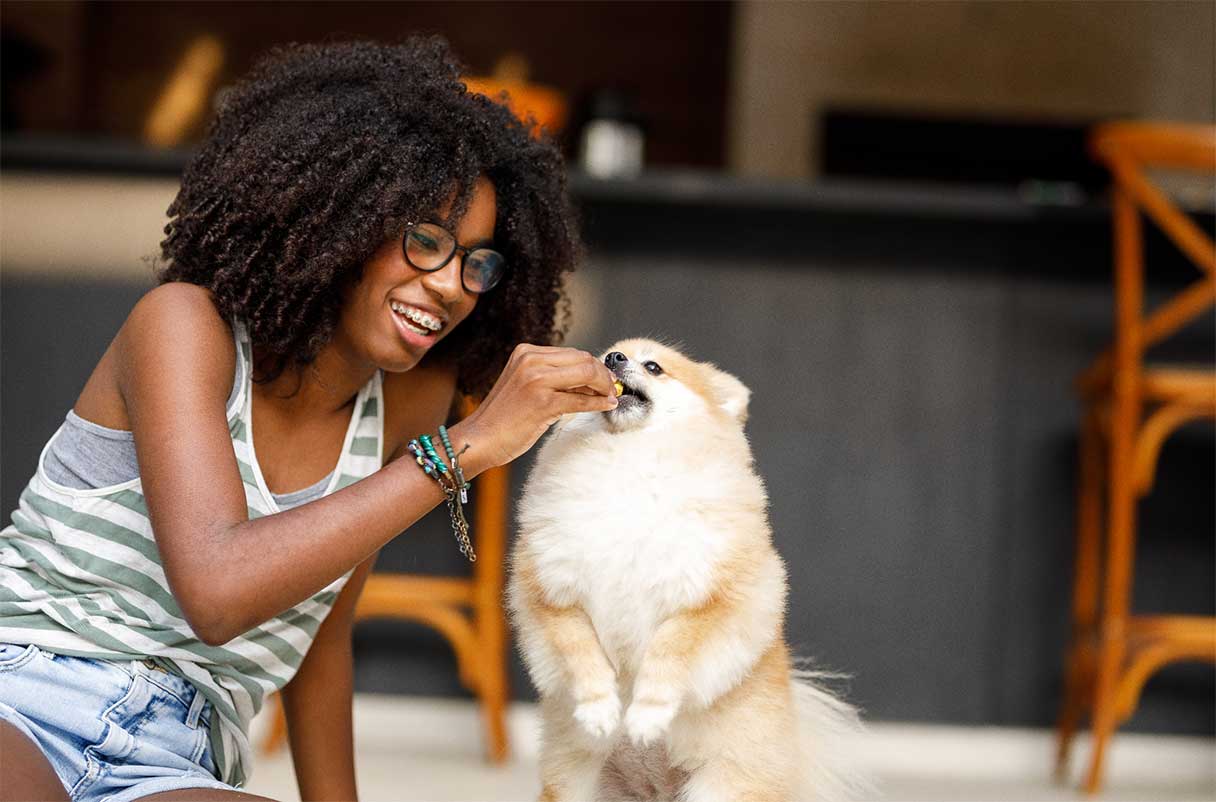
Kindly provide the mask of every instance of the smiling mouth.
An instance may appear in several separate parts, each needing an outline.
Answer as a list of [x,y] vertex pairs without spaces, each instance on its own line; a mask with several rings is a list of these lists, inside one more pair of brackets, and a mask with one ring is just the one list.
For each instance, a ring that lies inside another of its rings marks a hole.
[[394,301],[389,304],[393,313],[409,331],[424,337],[431,337],[436,335],[445,327],[445,322],[409,305]]

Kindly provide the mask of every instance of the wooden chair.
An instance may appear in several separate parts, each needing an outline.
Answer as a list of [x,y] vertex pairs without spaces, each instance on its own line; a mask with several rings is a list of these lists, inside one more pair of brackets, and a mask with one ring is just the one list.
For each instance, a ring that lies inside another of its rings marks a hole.
[[[509,466],[501,466],[479,474],[472,497],[474,508],[472,537],[477,556],[471,578],[372,572],[367,581],[355,609],[355,622],[376,618],[393,618],[419,622],[438,630],[453,646],[460,682],[478,698],[482,712],[487,758],[496,764],[504,761],[508,753],[505,713],[508,694],[506,659],[506,624],[502,593],[503,589],[508,520]],[[286,741],[286,721],[279,703],[273,725],[262,746],[263,753],[270,754]],[[464,400],[462,418],[476,407],[472,401]]]
[[[1137,502],[1153,485],[1159,452],[1165,439],[1185,422],[1216,416],[1216,370],[1213,366],[1167,367],[1145,362],[1146,351],[1216,306],[1216,249],[1211,238],[1145,176],[1145,169],[1175,169],[1216,175],[1216,127],[1127,123],[1099,126],[1090,138],[1091,153],[1108,167],[1114,180],[1112,204],[1114,243],[1115,320],[1114,344],[1077,382],[1084,406],[1080,443],[1076,561],[1072,610],[1072,641],[1066,657],[1064,695],[1058,725],[1057,776],[1066,772],[1070,741],[1083,714],[1090,712],[1093,749],[1084,789],[1092,794],[1100,789],[1106,747],[1116,726],[1132,715],[1147,678],[1167,663],[1183,660],[1216,661],[1216,618],[1194,616],[1130,614]],[[1141,213],[1146,214],[1201,271],[1201,278],[1151,311],[1144,309],[1144,275]]]

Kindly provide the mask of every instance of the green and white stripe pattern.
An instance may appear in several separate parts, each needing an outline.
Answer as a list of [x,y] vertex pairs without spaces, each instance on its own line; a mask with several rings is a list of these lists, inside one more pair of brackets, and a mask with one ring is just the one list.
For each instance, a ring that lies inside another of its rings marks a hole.
[[[12,524],[0,532],[0,641],[35,645],[62,654],[116,660],[152,658],[158,665],[191,681],[213,705],[212,732],[213,753],[223,781],[242,786],[250,760],[248,726],[268,692],[280,689],[291,679],[350,573],[341,577],[304,602],[222,646],[207,646],[192,632],[169,588],[151,527],[140,478],[106,488],[83,490],[65,487],[47,479],[42,466],[50,440],[12,518]],[[235,320],[233,330],[240,366],[240,387],[227,412],[233,446],[245,488],[250,520],[279,511],[260,471],[252,445],[251,406],[251,346],[244,323]],[[382,377],[379,370],[358,394],[337,468],[326,495],[378,471],[382,462]]]

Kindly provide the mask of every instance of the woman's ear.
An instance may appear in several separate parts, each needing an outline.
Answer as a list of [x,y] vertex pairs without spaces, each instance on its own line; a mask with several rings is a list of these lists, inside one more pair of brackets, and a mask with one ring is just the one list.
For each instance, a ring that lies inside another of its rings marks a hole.
[[748,416],[748,406],[750,398],[750,390],[738,379],[732,375],[714,367],[711,374],[711,381],[717,402],[722,409],[741,425],[745,424]]

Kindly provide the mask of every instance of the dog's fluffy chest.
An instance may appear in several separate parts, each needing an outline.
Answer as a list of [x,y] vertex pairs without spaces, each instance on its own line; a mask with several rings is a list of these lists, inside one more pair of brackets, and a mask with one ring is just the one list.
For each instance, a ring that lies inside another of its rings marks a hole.
[[657,510],[641,519],[623,511],[595,516],[578,526],[537,538],[534,564],[548,593],[571,601],[586,610],[607,655],[620,669],[635,665],[658,624],[670,615],[704,602],[711,588],[716,554],[720,551],[720,540],[712,532],[697,528],[697,522],[687,516],[664,514]]
[[655,629],[668,615],[703,604],[712,589],[717,567],[730,547],[730,532],[703,511],[707,487],[671,481],[671,476],[642,466],[628,474],[595,470],[584,464],[574,476],[535,476],[521,518],[529,562],[546,594],[564,604],[577,604],[588,613],[607,656],[622,670],[636,664]]

